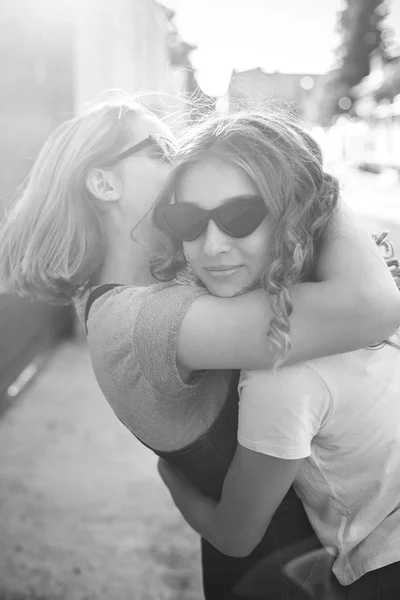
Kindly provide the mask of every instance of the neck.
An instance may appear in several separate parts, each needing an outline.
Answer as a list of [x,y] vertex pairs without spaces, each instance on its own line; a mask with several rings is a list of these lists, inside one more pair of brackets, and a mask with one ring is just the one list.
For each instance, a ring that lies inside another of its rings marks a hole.
[[150,258],[148,249],[145,245],[128,240],[129,242],[113,240],[112,244],[109,244],[109,248],[106,259],[97,279],[96,284],[115,283],[126,285],[144,286],[155,282],[149,271],[149,260]]

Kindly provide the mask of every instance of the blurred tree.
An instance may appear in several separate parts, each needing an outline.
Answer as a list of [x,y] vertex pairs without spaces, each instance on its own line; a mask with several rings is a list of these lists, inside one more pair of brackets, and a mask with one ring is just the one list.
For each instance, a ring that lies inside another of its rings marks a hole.
[[338,15],[338,26],[342,40],[340,45],[336,51],[337,65],[327,76],[320,100],[319,109],[319,121],[326,126],[337,115],[350,112],[352,103],[352,88],[360,82],[365,76],[369,74],[371,54],[378,48],[384,59],[387,55],[391,37],[385,28],[384,21],[389,11],[386,0],[346,0],[344,8]]

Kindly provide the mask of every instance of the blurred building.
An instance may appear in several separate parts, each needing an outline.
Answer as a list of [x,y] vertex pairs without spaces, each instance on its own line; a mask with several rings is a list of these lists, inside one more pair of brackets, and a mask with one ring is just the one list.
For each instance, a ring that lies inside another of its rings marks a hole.
[[76,3],[74,14],[74,85],[75,110],[79,111],[89,102],[93,102],[105,90],[120,89],[130,93],[149,93],[148,102],[154,108],[166,113],[178,111],[187,91],[192,92],[191,70],[188,55],[193,48],[181,39],[173,21],[174,13],[156,0],[87,0]]
[[307,111],[307,103],[315,86],[322,76],[318,74],[292,74],[276,72],[266,73],[260,68],[250,70],[242,71],[234,71],[231,78],[228,91],[230,104],[237,105],[245,104],[249,102],[264,105],[268,102],[272,102],[276,105],[281,105],[289,108],[301,116],[305,116]]
[[0,15],[0,69],[2,76],[0,100],[0,155],[3,167],[0,177],[0,198],[7,199],[25,177],[45,137],[60,122],[78,112],[88,103],[95,102],[106,89],[122,90],[131,94],[149,92],[149,104],[163,112],[175,114],[184,108],[184,99],[196,86],[189,58],[192,47],[182,40],[174,24],[174,13],[155,0],[74,0],[67,2],[51,2],[47,0],[2,0]]
[[[184,101],[196,85],[189,59],[191,47],[182,40],[174,24],[174,13],[155,0],[1,0],[0,21],[0,70],[2,77],[0,99],[0,216],[5,204],[14,197],[26,177],[41,146],[48,135],[58,124],[82,109],[86,104],[96,102],[105,89],[119,89],[129,93],[154,92],[148,96],[148,104],[163,115],[170,114],[174,124],[184,121],[187,113]],[[25,369],[61,335],[71,333],[73,326],[73,313],[69,307],[53,307],[41,302],[0,295],[0,404],[12,384]]]
[[[51,3],[40,0],[2,0],[0,14],[0,70],[2,79],[0,97],[0,219],[4,205],[14,197],[25,178],[40,147],[50,131],[61,121],[73,113],[72,46],[73,42],[72,25],[69,3]],[[37,369],[36,362],[60,336],[71,333],[73,326],[73,314],[71,308],[50,306],[44,303],[6,295],[0,295],[0,413]]]

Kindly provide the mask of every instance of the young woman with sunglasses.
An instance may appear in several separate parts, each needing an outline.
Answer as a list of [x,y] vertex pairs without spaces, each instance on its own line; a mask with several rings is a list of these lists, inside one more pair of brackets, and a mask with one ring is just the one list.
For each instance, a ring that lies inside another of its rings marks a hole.
[[[395,600],[400,598],[400,339],[399,333],[379,346],[312,360],[276,370],[243,370],[241,375],[237,450],[225,479],[220,500],[209,499],[185,480],[179,471],[161,461],[159,469],[177,505],[190,525],[220,551],[234,557],[248,557],[262,540],[278,509],[293,482],[319,540],[329,552],[312,552],[306,573],[310,576],[305,587],[316,600],[339,598],[358,600]],[[171,238],[171,250],[157,264],[159,278],[169,269],[175,255],[176,276],[185,263],[179,261],[183,253],[194,275],[217,297],[233,297],[261,285],[270,295],[273,316],[268,335],[277,350],[276,365],[283,362],[290,348],[290,321],[293,285],[300,281],[314,281],[318,275],[317,263],[324,237],[329,237],[340,203],[337,179],[324,172],[321,152],[315,141],[287,116],[258,112],[246,112],[217,118],[202,123],[181,146],[175,158],[173,171],[154,214],[156,225]],[[318,561],[322,561],[328,596],[311,592],[319,574]],[[191,369],[191,363],[177,347],[182,372]],[[267,561],[262,562],[256,572],[266,580]],[[399,262],[391,260],[394,277],[400,278]],[[279,528],[292,526],[283,513]],[[241,584],[235,589],[240,597]]]
[[[238,373],[231,369],[272,367],[275,353],[266,334],[274,315],[272,298],[262,288],[236,298],[216,298],[194,283],[183,285],[177,282],[155,283],[149,259],[167,242],[152,223],[151,210],[170,170],[171,135],[165,125],[139,105],[128,101],[105,103],[61,125],[46,142],[15,205],[8,212],[0,228],[0,280],[3,291],[42,298],[54,302],[75,301],[80,319],[87,317],[88,343],[95,374],[103,393],[121,421],[146,445],[180,469],[203,493],[218,499],[225,475],[236,448]],[[317,269],[318,283],[300,283],[292,289],[293,314],[289,317],[292,349],[286,364],[353,349],[381,341],[394,331],[399,315],[399,299],[390,274],[372,241],[343,210],[336,215],[334,229],[338,235],[324,237]],[[207,598],[234,598],[231,588],[257,560],[289,542],[314,536],[298,498],[291,489],[281,506],[287,522],[292,518],[292,526],[277,543],[274,532],[268,534],[249,558],[237,559],[224,556],[207,543],[203,543],[204,590]],[[248,235],[248,224],[242,231],[236,217],[222,213],[212,215],[227,229],[231,220],[235,235]],[[179,253],[167,266],[172,274],[184,256]],[[280,589],[289,585],[283,578],[281,568],[276,561]],[[253,211],[246,212],[245,220],[253,220]],[[253,598],[251,591],[241,597]]]

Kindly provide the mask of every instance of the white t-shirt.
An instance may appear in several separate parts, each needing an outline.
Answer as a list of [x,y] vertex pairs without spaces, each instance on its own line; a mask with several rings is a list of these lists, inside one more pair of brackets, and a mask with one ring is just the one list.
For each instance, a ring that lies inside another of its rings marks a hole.
[[350,584],[367,572],[400,560],[400,350],[387,346],[379,350],[364,350],[323,358],[275,371],[243,371],[239,387],[240,394],[238,440],[242,446],[255,451],[284,459],[304,458],[294,482],[295,488],[303,503],[313,528],[326,549],[336,556],[332,570],[342,585]]

